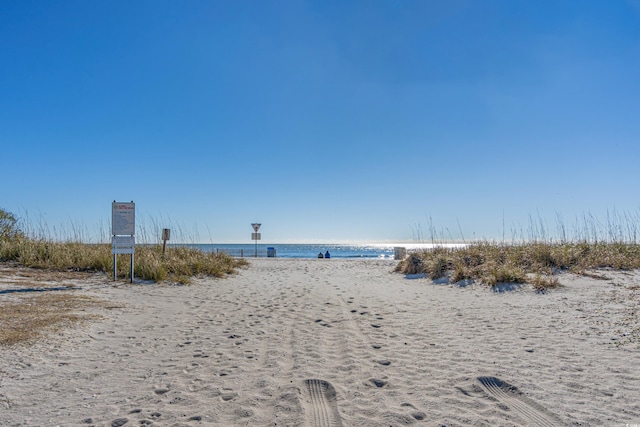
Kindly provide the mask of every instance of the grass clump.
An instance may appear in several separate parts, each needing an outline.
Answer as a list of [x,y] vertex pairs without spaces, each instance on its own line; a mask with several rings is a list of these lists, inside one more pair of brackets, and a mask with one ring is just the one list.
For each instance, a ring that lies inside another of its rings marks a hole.
[[222,277],[235,272],[237,268],[248,265],[247,260],[235,258],[223,253],[204,252],[194,248],[184,247],[168,247],[163,257],[161,246],[146,246],[136,247],[136,265],[134,275],[156,281],[162,281],[168,279],[180,283],[188,283],[193,276]]
[[[36,232],[33,226],[21,222],[11,213],[0,208],[0,262],[5,261],[15,262],[26,267],[60,271],[93,271],[111,274],[113,270],[113,257],[110,244],[98,243],[83,243],[80,237],[83,233],[74,227],[74,238],[64,241],[45,237],[49,235],[44,229]],[[234,258],[226,254],[206,253],[195,248],[183,247],[168,247],[164,255],[160,245],[136,244],[135,253],[134,277],[159,282],[167,280],[186,284],[195,276],[221,277],[235,272],[237,268],[249,265],[246,260]],[[129,255],[118,255],[117,276],[128,278],[130,273]],[[143,236],[147,231],[141,229]],[[24,232],[24,228],[32,232]]]
[[498,264],[491,262],[479,270],[480,278],[482,282],[490,286],[494,286],[500,283],[526,283],[527,281],[526,274],[524,270],[521,266],[511,263]]
[[546,275],[536,274],[530,281],[531,285],[537,290],[541,291],[546,289],[551,288],[559,287],[560,285],[558,278],[554,276],[550,276]]
[[[34,239],[23,236],[18,236],[11,239],[0,239],[0,261],[13,261],[28,267],[64,271],[96,271],[110,274],[113,270],[113,257],[110,244],[88,244],[73,242],[56,242],[40,239]],[[158,282],[167,280],[187,284],[192,276],[220,277],[235,272],[236,268],[247,265],[247,261],[233,258],[225,254],[206,253],[194,248],[180,247],[168,247],[163,257],[161,246],[153,245],[136,245],[134,273],[135,277],[145,280],[152,280]],[[118,257],[117,270],[118,277],[128,277],[130,268],[128,255]]]
[[436,247],[432,249],[415,252],[397,265],[396,271],[406,274],[425,274],[433,279],[448,276],[450,281],[475,280],[493,287],[499,283],[530,283],[539,290],[558,286],[559,282],[553,275],[564,270],[580,274],[597,269],[631,270],[640,268],[640,245],[633,243],[584,242],[572,243],[552,243],[536,242],[509,245],[484,242],[480,242],[457,248]]

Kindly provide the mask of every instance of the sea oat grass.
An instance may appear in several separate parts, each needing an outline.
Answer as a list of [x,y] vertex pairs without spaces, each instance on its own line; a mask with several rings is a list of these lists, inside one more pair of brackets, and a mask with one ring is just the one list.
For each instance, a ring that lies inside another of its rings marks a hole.
[[396,271],[408,274],[427,274],[431,279],[446,276],[453,282],[470,279],[475,280],[492,286],[498,283],[530,283],[536,288],[558,287],[558,281],[551,276],[559,272],[570,271],[579,274],[599,269],[631,270],[640,268],[640,245],[628,243],[590,243],[584,242],[555,244],[535,242],[527,244],[513,245],[479,242],[460,248],[436,248],[412,253],[396,267]]
[[477,275],[482,283],[484,283],[490,286],[494,286],[500,283],[526,283],[526,274],[523,268],[510,262],[508,263],[498,263],[491,261],[477,270]]
[[[55,242],[21,237],[9,240],[0,240],[0,261],[14,261],[27,267],[64,271],[98,271],[110,274],[113,270],[113,257],[110,244],[87,244],[72,242]],[[241,267],[247,264],[245,260],[233,258],[225,254],[206,253],[197,249],[182,247],[169,247],[164,255],[158,245],[137,245],[135,253],[134,275],[142,280],[188,282],[190,277],[199,276],[221,277],[234,272],[236,268]],[[118,277],[128,277],[130,267],[128,255],[118,255],[117,270]]]
[[559,287],[560,284],[556,276],[543,275],[539,274],[535,274],[532,279],[528,280],[528,281],[535,289],[540,290]]
[[458,264],[453,266],[449,280],[453,283],[461,282],[462,281],[472,279],[475,277],[474,269],[466,266]]

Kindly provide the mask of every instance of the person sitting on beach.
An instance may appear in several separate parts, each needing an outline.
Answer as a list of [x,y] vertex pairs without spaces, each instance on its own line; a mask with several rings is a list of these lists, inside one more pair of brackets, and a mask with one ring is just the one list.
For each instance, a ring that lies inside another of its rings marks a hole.
[[319,260],[321,258],[323,258],[323,255],[321,251],[318,255]]
[[326,251],[325,255],[324,256],[325,259],[329,259],[330,258],[330,254],[329,251]]

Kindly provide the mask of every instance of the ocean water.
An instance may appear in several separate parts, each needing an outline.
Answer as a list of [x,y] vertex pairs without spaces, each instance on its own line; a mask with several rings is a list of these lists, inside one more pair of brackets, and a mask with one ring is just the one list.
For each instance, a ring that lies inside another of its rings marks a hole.
[[[258,244],[256,253],[256,244],[194,244],[186,246],[194,247],[206,252],[225,252],[234,257],[256,257],[267,257],[270,252],[275,253],[275,257],[282,258],[317,258],[319,253],[325,254],[328,250],[331,258],[346,259],[394,259],[394,247],[403,247],[409,250],[434,247],[432,244],[401,243],[397,244]],[[437,246],[461,246],[456,244],[440,244]],[[273,248],[272,252],[268,248]]]

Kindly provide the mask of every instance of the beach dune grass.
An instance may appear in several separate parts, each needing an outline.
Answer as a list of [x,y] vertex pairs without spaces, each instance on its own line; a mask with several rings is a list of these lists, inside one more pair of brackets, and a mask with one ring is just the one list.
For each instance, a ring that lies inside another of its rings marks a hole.
[[158,245],[136,247],[136,260],[135,275],[144,278],[157,281],[168,279],[183,283],[188,282],[189,278],[195,276],[221,277],[235,272],[237,268],[249,265],[245,259],[234,258],[224,253],[206,253],[198,249],[186,247],[168,247],[163,257],[162,248]]
[[554,275],[565,270],[580,274],[597,269],[631,270],[640,268],[640,245],[629,243],[597,243],[589,242],[567,243],[554,243],[534,242],[523,244],[503,244],[487,242],[479,242],[461,248],[436,247],[432,249],[413,252],[396,266],[396,271],[406,274],[425,274],[433,280],[447,276],[452,283],[464,280],[473,280],[492,286],[501,283],[529,283],[538,288],[546,288],[558,286],[558,281]]
[[[113,270],[113,257],[110,244],[88,244],[73,242],[55,242],[21,236],[17,238],[0,240],[0,261],[13,261],[27,267],[65,271],[96,271],[110,274]],[[197,249],[185,247],[169,247],[163,256],[162,249],[159,245],[137,245],[135,251],[134,276],[139,279],[159,282],[165,280],[186,283],[195,276],[221,277],[235,272],[237,268],[247,265],[247,261],[230,257],[225,254],[206,253]],[[128,255],[119,255],[117,265],[119,277],[128,277],[130,266]]]

